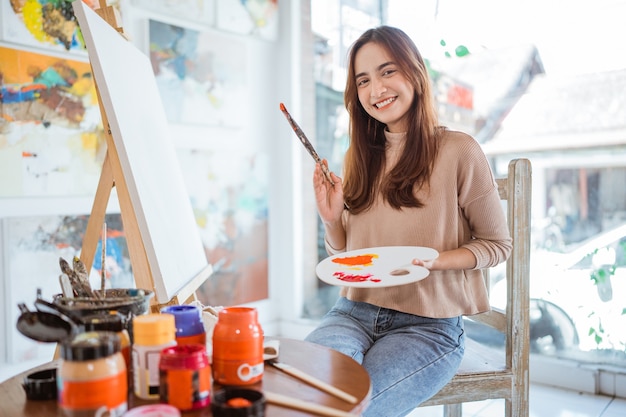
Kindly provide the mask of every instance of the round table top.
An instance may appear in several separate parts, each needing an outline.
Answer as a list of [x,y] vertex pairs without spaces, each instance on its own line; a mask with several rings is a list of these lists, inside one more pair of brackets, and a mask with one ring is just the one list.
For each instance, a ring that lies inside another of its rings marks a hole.
[[[278,360],[346,392],[358,398],[357,404],[351,404],[341,399],[322,391],[271,366],[266,364],[262,382],[246,387],[263,391],[267,391],[307,402],[334,408],[338,410],[360,414],[368,404],[370,395],[370,379],[365,369],[351,358],[328,348],[303,341],[292,339],[279,338],[280,347]],[[53,361],[12,377],[0,384],[0,402],[3,415],[33,417],[38,416],[57,415],[57,400],[41,401],[27,400],[22,384],[25,376],[35,371],[58,366],[58,361]],[[268,403],[266,410],[266,417],[300,417],[316,415]],[[199,410],[184,412],[184,417],[212,417],[210,406]],[[129,408],[159,402],[142,400],[133,395],[129,400]]]

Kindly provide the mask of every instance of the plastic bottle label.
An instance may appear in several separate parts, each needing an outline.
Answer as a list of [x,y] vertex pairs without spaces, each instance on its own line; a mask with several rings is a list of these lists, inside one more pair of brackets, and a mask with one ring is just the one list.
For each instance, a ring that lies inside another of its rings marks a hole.
[[160,351],[146,351],[141,353],[133,349],[134,392],[138,397],[146,399],[154,399],[159,397],[159,369]]
[[243,363],[239,361],[224,361],[214,358],[213,369],[214,367],[214,375],[216,382],[227,385],[245,385],[254,383],[262,379],[264,368],[264,363],[262,362],[255,364]]
[[209,366],[195,370],[184,369],[182,370],[160,370],[160,399],[161,401],[172,405],[181,410],[189,410],[201,408],[207,406],[210,402],[211,374]]
[[94,414],[99,409],[104,406],[109,410],[111,417],[119,417],[127,411],[127,390],[128,385],[126,372],[121,372],[113,376],[101,379],[88,381],[69,381],[58,378],[58,400],[60,407],[66,410],[93,410]]

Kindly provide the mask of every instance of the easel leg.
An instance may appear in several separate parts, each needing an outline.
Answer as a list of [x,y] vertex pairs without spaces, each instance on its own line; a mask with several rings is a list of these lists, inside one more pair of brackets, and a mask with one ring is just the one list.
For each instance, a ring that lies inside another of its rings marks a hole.
[[108,151],[107,151],[103,165],[99,182],[91,212],[85,233],[80,258],[89,272],[92,266],[102,225],[104,221],[111,191],[114,185],[113,176]]

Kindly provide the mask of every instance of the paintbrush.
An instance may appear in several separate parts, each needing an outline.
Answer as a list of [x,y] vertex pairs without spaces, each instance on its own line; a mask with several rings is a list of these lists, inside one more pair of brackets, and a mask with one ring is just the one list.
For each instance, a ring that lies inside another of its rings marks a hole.
[[263,393],[268,403],[277,405],[302,411],[315,414],[320,416],[335,417],[357,417],[360,415],[331,407],[303,400],[264,390]]
[[326,164],[322,163],[321,159],[308,139],[302,130],[299,126],[294,120],[288,111],[283,103],[280,103],[280,109],[283,113],[287,119],[297,136],[311,156],[312,156],[316,163],[319,163],[326,178],[334,187],[334,182],[331,178],[330,173]]
[[106,280],[106,250],[107,228],[107,224],[105,220],[102,227],[101,246],[101,294],[103,298],[106,297],[106,292],[105,288]]

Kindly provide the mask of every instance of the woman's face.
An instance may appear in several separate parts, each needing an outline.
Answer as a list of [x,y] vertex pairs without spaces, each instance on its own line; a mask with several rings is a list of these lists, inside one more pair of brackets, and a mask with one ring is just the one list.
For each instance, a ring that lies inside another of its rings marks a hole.
[[354,63],[355,77],[359,101],[369,115],[385,125],[390,132],[399,133],[406,132],[408,127],[407,118],[407,113],[411,105],[415,93],[413,87],[399,70],[398,66],[383,47],[372,41],[362,46],[357,52]]

